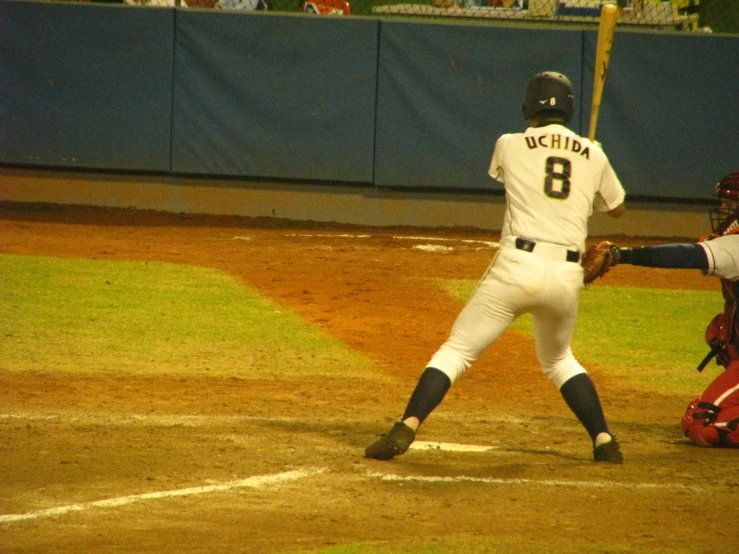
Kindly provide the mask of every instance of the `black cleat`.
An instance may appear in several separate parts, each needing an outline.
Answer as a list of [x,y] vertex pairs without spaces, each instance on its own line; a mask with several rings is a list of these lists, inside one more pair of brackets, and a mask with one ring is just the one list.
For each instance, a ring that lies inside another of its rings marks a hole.
[[384,435],[374,443],[367,447],[365,451],[365,457],[380,460],[389,460],[396,456],[401,455],[407,451],[415,437],[415,432],[409,427],[402,422],[396,422],[389,432]]
[[595,462],[617,463],[619,464],[623,463],[623,456],[620,449],[620,445],[615,436],[612,436],[612,440],[597,447],[595,447],[593,453]]

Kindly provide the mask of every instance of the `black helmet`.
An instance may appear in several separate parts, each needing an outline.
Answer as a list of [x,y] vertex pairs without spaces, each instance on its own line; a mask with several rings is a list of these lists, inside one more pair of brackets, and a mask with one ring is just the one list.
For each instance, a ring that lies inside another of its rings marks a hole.
[[739,171],[730,174],[724,177],[716,184],[714,196],[722,202],[720,206],[708,209],[713,232],[721,235],[734,228],[739,226],[737,222],[739,219]]
[[557,111],[563,113],[566,125],[572,120],[574,109],[574,93],[572,84],[566,76],[560,73],[547,71],[535,75],[529,82],[523,105],[523,115],[526,120],[530,120],[538,113],[544,111]]

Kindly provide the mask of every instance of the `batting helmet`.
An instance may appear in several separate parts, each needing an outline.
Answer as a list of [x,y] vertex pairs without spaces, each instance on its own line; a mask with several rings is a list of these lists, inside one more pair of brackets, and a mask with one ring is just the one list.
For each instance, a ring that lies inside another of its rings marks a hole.
[[722,202],[718,207],[710,208],[709,213],[713,232],[721,235],[739,226],[739,171],[730,174],[722,178],[715,186],[715,197]]
[[574,92],[572,84],[566,76],[560,73],[547,71],[535,75],[529,82],[523,104],[523,115],[526,120],[530,120],[538,113],[545,111],[554,111],[563,113],[566,125],[571,121],[574,113]]

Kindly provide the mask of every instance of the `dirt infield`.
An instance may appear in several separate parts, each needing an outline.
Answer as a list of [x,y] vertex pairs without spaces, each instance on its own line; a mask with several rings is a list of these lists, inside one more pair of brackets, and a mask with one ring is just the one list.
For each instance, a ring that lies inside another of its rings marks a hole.
[[[726,553],[739,549],[739,481],[734,472],[739,451],[692,448],[679,431],[679,420],[690,398],[632,390],[599,367],[590,367],[610,420],[623,445],[626,463],[618,467],[593,464],[586,435],[538,369],[530,340],[510,329],[454,387],[420,432],[419,440],[491,447],[483,451],[413,450],[390,463],[365,460],[362,449],[398,417],[423,366],[445,337],[460,308],[431,284],[430,279],[477,279],[489,264],[497,237],[474,229],[370,228],[231,217],[192,216],[114,209],[0,204],[0,252],[14,254],[166,262],[214,268],[228,272],[327,331],[374,362],[379,372],[374,378],[255,379],[245,375],[229,377],[127,377],[86,372],[79,375],[11,371],[0,369],[0,552],[215,552],[282,553],[368,543],[366,552],[615,552]],[[621,267],[608,278],[608,284],[716,290],[719,282],[688,272]]]

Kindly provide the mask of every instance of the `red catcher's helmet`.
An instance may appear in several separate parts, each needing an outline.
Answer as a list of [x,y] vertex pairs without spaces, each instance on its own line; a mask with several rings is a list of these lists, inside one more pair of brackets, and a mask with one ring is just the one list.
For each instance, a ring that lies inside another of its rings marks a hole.
[[713,232],[722,235],[726,234],[739,226],[739,170],[722,178],[715,186],[715,197],[721,201],[720,206],[709,209],[709,215]]

